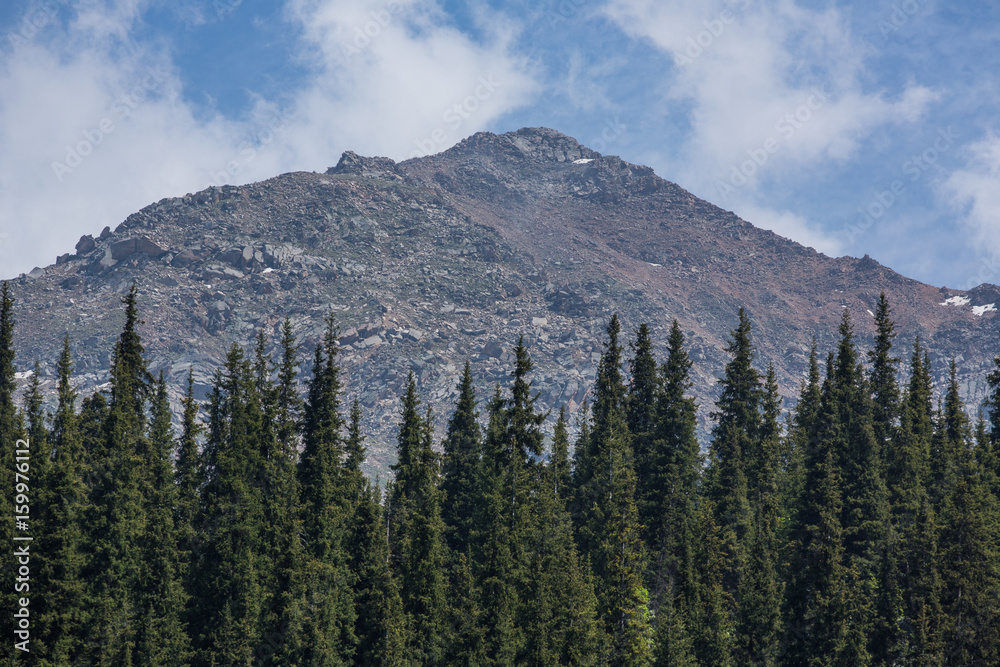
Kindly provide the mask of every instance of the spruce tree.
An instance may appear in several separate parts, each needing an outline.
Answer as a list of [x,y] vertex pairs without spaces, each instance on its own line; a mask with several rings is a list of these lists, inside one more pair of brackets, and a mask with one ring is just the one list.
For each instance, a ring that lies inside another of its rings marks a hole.
[[[489,658],[486,664],[501,666],[515,665],[515,656],[522,650],[524,638],[515,621],[521,599],[518,585],[521,575],[515,523],[512,519],[511,497],[507,481],[512,466],[505,447],[505,399],[498,384],[488,405],[488,422],[479,472],[476,528],[473,534],[473,561],[474,585],[479,592],[481,615],[482,649]],[[467,632],[474,635],[476,628],[469,628]]]
[[752,520],[751,489],[757,489],[760,476],[761,457],[759,438],[761,423],[760,407],[761,391],[759,374],[753,366],[754,350],[751,340],[751,325],[745,310],[740,307],[737,328],[731,332],[732,338],[726,349],[732,358],[726,365],[724,377],[719,380],[722,390],[712,416],[715,421],[709,451],[710,461],[706,476],[706,490],[716,512],[716,521],[721,531],[726,562],[724,584],[726,592],[734,596],[739,588],[746,564],[746,549]]
[[[644,496],[640,496],[640,515],[650,553],[653,604],[668,603],[673,615],[673,633],[680,627],[689,626],[684,616],[692,611],[696,602],[695,546],[699,538],[698,501],[702,459],[696,432],[696,406],[694,400],[686,395],[691,386],[690,371],[692,365],[684,347],[684,335],[675,319],[669,337],[667,358],[660,370],[663,390],[659,395],[656,407],[657,422],[653,447],[649,460],[648,485]],[[676,602],[670,600],[678,596],[684,598]]]
[[415,378],[411,371],[403,401],[398,441],[398,463],[393,467],[395,475],[391,490],[390,515],[390,545],[400,584],[400,595],[410,631],[407,644],[407,658],[417,664],[432,665],[443,664],[446,637],[447,594],[444,573],[447,557],[441,513],[440,464],[432,447],[433,423],[429,408],[425,417],[420,417]]
[[725,667],[732,664],[734,637],[731,616],[732,596],[724,589],[724,579],[727,566],[722,532],[715,521],[716,513],[710,500],[704,498],[698,505],[698,538],[695,543],[695,560],[698,564],[696,580],[693,584],[693,603],[688,605],[687,611],[694,656],[698,664]]
[[202,435],[204,428],[199,419],[199,406],[194,395],[193,369],[189,368],[185,393],[182,403],[181,433],[177,443],[175,477],[177,492],[176,510],[174,519],[178,535],[178,541],[185,569],[185,579],[190,590],[195,548],[200,548],[198,535],[196,529],[202,480],[200,455],[198,438]]
[[649,327],[644,322],[635,333],[635,340],[630,344],[633,354],[631,361],[631,375],[628,388],[626,418],[629,430],[633,437],[633,446],[635,457],[640,519],[647,530],[653,523],[653,517],[648,514],[648,498],[659,494],[653,480],[656,458],[655,444],[657,420],[657,406],[662,378],[658,373]]
[[[972,450],[967,422],[959,406],[949,405],[942,430],[953,430],[944,438],[956,449],[957,466],[951,486],[942,491],[940,568],[942,588],[943,651],[946,664],[986,665],[1000,662],[1000,601],[1000,566],[996,517],[998,513],[997,500],[987,487],[986,480]],[[957,384],[953,372],[949,392],[954,389],[957,395]]]
[[[53,459],[43,481],[46,499],[43,506],[45,531],[36,542],[41,559],[38,577],[40,589],[35,595],[38,604],[38,639],[45,652],[39,663],[53,665],[74,664],[79,660],[88,618],[84,572],[84,523],[87,510],[87,492],[84,482],[87,475],[87,467],[75,404],[77,395],[72,386],[72,359],[68,334],[57,364],[58,386],[58,401],[52,423],[51,440]],[[36,644],[33,650],[38,653]]]
[[459,393],[443,445],[444,451],[442,489],[444,493],[442,508],[442,518],[445,522],[449,547],[452,552],[461,553],[467,552],[475,518],[478,483],[477,477],[482,453],[482,438],[476,406],[476,399],[471,370],[471,364],[467,361],[458,387]]
[[326,318],[323,340],[316,348],[307,400],[303,414],[303,448],[298,467],[298,474],[305,549],[309,562],[301,579],[300,607],[320,606],[323,612],[316,614],[303,613],[303,627],[297,631],[302,639],[301,661],[326,661],[332,664],[348,664],[356,642],[354,634],[355,616],[352,588],[353,583],[344,542],[350,518],[346,501],[343,468],[346,457],[341,410],[341,393],[340,370],[337,362],[339,330],[331,313]]
[[762,419],[759,436],[761,443],[759,450],[762,459],[758,467],[758,481],[753,500],[754,516],[747,552],[747,567],[738,592],[740,603],[737,615],[736,630],[738,638],[737,663],[745,665],[775,665],[779,648],[781,607],[783,592],[778,570],[779,565],[778,538],[780,515],[778,488],[779,449],[781,437],[780,417],[781,403],[773,365],[769,365],[765,380],[762,404]]
[[525,585],[524,606],[520,613],[520,623],[527,629],[527,641],[518,663],[542,665],[570,664],[575,665],[597,664],[600,645],[600,633],[597,615],[597,601],[588,571],[578,554],[572,533],[572,524],[566,505],[565,481],[561,492],[559,478],[568,475],[565,426],[565,411],[561,410],[557,428],[561,430],[556,446],[562,452],[551,458],[548,465],[536,469],[534,504],[535,521],[528,538],[527,580]]
[[360,666],[406,665],[406,626],[398,583],[391,566],[385,516],[380,501],[381,494],[377,484],[366,484],[362,492],[363,496],[352,518],[352,542],[349,546],[352,570],[356,577],[355,597],[357,614],[355,628],[357,647],[354,664]]
[[618,339],[621,329],[619,318],[614,314],[607,327],[608,340],[600,362],[595,393],[593,428],[589,435],[590,479],[581,480],[577,488],[577,504],[583,510],[578,535],[584,552],[592,557],[600,613],[607,636],[609,664],[646,664],[652,660],[651,648],[652,638],[649,594],[644,581],[646,568],[644,547],[636,499],[637,490],[632,438],[627,422],[626,388],[622,371],[622,349]]
[[174,523],[175,511],[178,499],[172,463],[174,442],[170,408],[164,376],[162,370],[155,385],[147,443],[149,448],[147,463],[150,467],[144,493],[148,507],[142,547],[141,597],[135,658],[138,664],[180,666],[187,665],[190,654],[190,642],[184,623],[184,613],[188,597],[183,585],[183,556],[178,547],[180,535]]
[[565,405],[562,405],[553,431],[552,450],[549,465],[550,473],[547,478],[551,484],[551,491],[560,502],[566,508],[571,491],[572,473],[569,451],[569,439],[567,421],[567,411]]
[[132,665],[137,659],[136,644],[142,601],[140,596],[144,564],[143,542],[145,538],[148,506],[147,499],[152,463],[146,433],[146,409],[149,393],[149,375],[143,355],[144,351],[138,329],[139,323],[137,289],[134,284],[122,301],[125,308],[126,321],[115,347],[112,361],[110,399],[101,437],[96,443],[90,459],[93,472],[91,495],[91,515],[88,519],[88,580],[94,612],[88,640],[88,659],[96,665]]
[[266,566],[262,558],[263,503],[257,483],[261,462],[260,432],[261,412],[255,389],[252,365],[238,345],[233,344],[228,352],[224,372],[217,371],[209,401],[209,430],[203,454],[204,487],[199,529],[203,543],[198,552],[196,592],[196,612],[191,625],[199,630],[198,657],[202,664],[250,664],[264,636],[263,614],[265,593],[263,586]]
[[893,339],[896,337],[895,326],[891,318],[891,310],[886,294],[881,292],[874,316],[876,331],[873,349],[868,351],[869,365],[869,382],[872,398],[872,423],[874,435],[883,456],[894,438],[899,418],[899,389],[897,379],[899,359],[892,356]]

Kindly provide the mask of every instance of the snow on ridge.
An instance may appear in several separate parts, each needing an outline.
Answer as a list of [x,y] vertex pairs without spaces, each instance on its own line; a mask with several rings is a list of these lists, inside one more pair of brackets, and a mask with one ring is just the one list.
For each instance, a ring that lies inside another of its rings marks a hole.
[[962,306],[970,304],[970,298],[960,295],[951,297],[938,305],[949,306]]
[[978,316],[982,316],[986,312],[993,312],[997,310],[994,303],[978,306],[974,306],[972,309],[974,315]]
[[581,158],[573,161],[573,164],[585,164],[589,163],[593,161],[593,158]]

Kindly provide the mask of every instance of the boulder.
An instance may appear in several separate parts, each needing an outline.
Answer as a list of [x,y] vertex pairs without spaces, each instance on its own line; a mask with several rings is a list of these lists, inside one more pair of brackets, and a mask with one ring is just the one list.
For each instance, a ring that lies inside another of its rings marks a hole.
[[83,255],[88,253],[95,249],[96,245],[94,238],[90,235],[83,235],[79,240],[75,247],[77,254]]
[[158,257],[166,253],[167,249],[161,246],[155,242],[145,237],[127,239],[113,243],[109,246],[114,260],[121,260],[137,252],[144,253],[151,257]]

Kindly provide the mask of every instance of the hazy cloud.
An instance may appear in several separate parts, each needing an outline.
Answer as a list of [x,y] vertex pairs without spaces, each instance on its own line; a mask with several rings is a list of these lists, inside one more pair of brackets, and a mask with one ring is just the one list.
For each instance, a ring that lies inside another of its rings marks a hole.
[[139,0],[66,0],[69,8],[7,53],[0,64],[0,225],[0,272],[5,278],[53,262],[57,254],[72,251],[78,236],[120,223],[128,214],[162,197],[183,195],[213,184],[252,182],[290,170],[321,170],[335,163],[344,149],[404,159],[412,154],[439,152],[528,100],[537,85],[528,63],[509,53],[514,27],[500,19],[481,14],[483,39],[474,40],[449,23],[435,1],[361,3],[336,0],[290,0],[284,29],[301,34],[299,58],[309,74],[290,85],[284,100],[257,99],[240,118],[227,118],[210,108],[198,107],[183,96],[184,79],[174,66],[169,42],[137,42],[147,4]]

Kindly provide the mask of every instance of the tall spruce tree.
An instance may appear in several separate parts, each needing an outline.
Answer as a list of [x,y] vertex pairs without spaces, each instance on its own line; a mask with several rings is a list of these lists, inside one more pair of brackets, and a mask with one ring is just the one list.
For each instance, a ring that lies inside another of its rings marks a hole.
[[[481,615],[482,651],[488,656],[486,664],[501,666],[513,665],[524,641],[523,631],[515,624],[521,595],[517,585],[522,575],[517,531],[513,516],[509,486],[507,482],[513,463],[505,445],[505,399],[498,383],[488,406],[488,424],[484,440],[483,456],[480,462],[476,528],[473,535],[474,555],[473,570],[475,587],[479,592]],[[471,628],[467,634],[475,635],[475,628]]]
[[404,612],[397,579],[391,567],[387,529],[378,486],[366,484],[363,498],[352,518],[352,542],[349,549],[352,569],[356,577],[355,597],[357,613],[355,631],[357,643],[354,665],[369,667],[408,664],[406,642],[407,636]]
[[87,578],[94,611],[88,641],[88,660],[97,665],[132,665],[136,660],[138,621],[142,606],[141,596],[144,561],[143,545],[148,517],[147,493],[152,465],[147,435],[146,407],[148,402],[150,377],[138,328],[141,323],[139,318],[137,289],[134,284],[122,301],[125,308],[126,321],[115,347],[111,366],[111,392],[102,436],[92,453],[91,515],[88,519],[89,568]]
[[198,552],[196,594],[197,613],[191,624],[201,632],[197,644],[199,664],[250,664],[264,636],[263,613],[264,604],[263,521],[262,500],[257,483],[261,462],[260,432],[261,410],[255,389],[252,364],[238,345],[233,344],[228,352],[224,372],[217,371],[209,401],[209,430],[203,455],[204,487],[199,529],[203,542]]
[[[23,418],[16,406],[16,377],[14,339],[15,320],[14,313],[14,299],[8,282],[4,281],[0,291],[0,438],[3,442],[0,475],[3,489],[7,490],[0,499],[0,511],[4,518],[4,544],[14,544],[15,524],[9,517],[15,516],[14,495],[9,492],[15,488],[15,472],[22,472],[14,465],[26,462],[25,470],[30,473],[32,462],[38,455],[28,443],[29,461],[16,461],[15,450],[20,449],[19,441],[26,437]],[[13,638],[15,629],[13,613],[18,597],[12,585],[4,585],[4,592],[0,596],[5,612],[2,626],[5,637]],[[4,582],[13,582],[17,568],[17,560],[10,548],[3,557],[0,573]],[[4,659],[4,664],[13,665],[19,662],[18,651],[12,648]]]
[[657,418],[657,406],[661,388],[662,377],[658,372],[657,365],[653,352],[651,335],[648,325],[644,323],[635,331],[635,339],[630,344],[633,355],[630,361],[631,371],[626,404],[626,420],[633,439],[640,519],[645,528],[644,537],[648,537],[648,528],[655,524],[648,512],[648,497],[659,494],[651,477],[654,473],[655,445]]
[[737,614],[736,629],[739,638],[736,652],[737,664],[748,665],[775,665],[779,650],[782,586],[779,576],[779,551],[778,547],[780,514],[778,483],[779,449],[781,438],[780,416],[781,403],[773,364],[769,364],[764,385],[759,452],[762,458],[758,467],[758,480],[751,503],[754,509],[754,518],[747,551],[747,567],[738,592],[740,603]]
[[301,577],[300,608],[321,607],[320,614],[303,613],[302,626],[297,631],[302,639],[300,661],[325,661],[331,664],[349,664],[356,641],[354,634],[355,616],[352,588],[353,583],[344,542],[350,517],[345,497],[343,469],[346,457],[341,410],[341,392],[340,369],[337,363],[339,330],[331,312],[325,319],[324,337],[315,352],[307,399],[303,414],[303,449],[298,468],[303,530],[309,563]]
[[[651,562],[654,568],[654,603],[666,587],[685,596],[689,605],[693,603],[694,569],[693,547],[698,533],[697,509],[702,460],[700,448],[696,435],[696,405],[694,399],[686,395],[691,388],[690,371],[692,365],[684,346],[684,337],[678,323],[674,319],[668,342],[668,356],[661,369],[663,391],[659,395],[656,407],[657,422],[653,447],[648,460],[647,487],[640,499],[640,518],[644,524],[646,541],[651,550]],[[674,606],[677,613],[683,613],[683,607]]]
[[553,455],[547,465],[535,468],[536,476],[533,497],[535,520],[529,534],[527,574],[523,607],[520,612],[520,622],[527,630],[527,641],[518,663],[542,665],[570,664],[579,665],[597,664],[600,646],[600,633],[597,615],[597,601],[588,569],[580,560],[572,533],[572,522],[566,506],[566,479],[568,471],[567,437],[565,431],[565,411],[561,409]]
[[746,565],[748,539],[753,517],[750,499],[759,482],[761,461],[759,435],[761,424],[760,404],[761,396],[760,375],[753,366],[754,350],[751,340],[751,324],[745,309],[739,308],[737,328],[731,332],[731,339],[726,349],[732,358],[726,365],[724,377],[719,380],[722,390],[712,416],[715,420],[709,451],[710,462],[706,475],[706,491],[716,512],[716,520],[722,535],[725,556],[724,587],[728,594],[736,596]]
[[969,425],[959,398],[955,367],[953,362],[943,421],[940,427],[946,444],[942,453],[950,459],[941,464],[943,479],[940,491],[942,496],[940,570],[942,582],[943,653],[947,664],[989,665],[1000,661],[1000,635],[996,632],[1000,624],[1000,563],[998,559],[998,512],[997,499],[990,491],[983,471],[975,457]]
[[896,336],[895,325],[891,318],[891,307],[883,291],[879,297],[874,316],[876,330],[873,349],[868,351],[869,365],[869,382],[872,398],[872,423],[874,435],[883,456],[887,455],[887,450],[894,438],[899,418],[899,387],[897,381],[899,359],[892,356],[893,341]]
[[411,371],[403,401],[398,441],[398,461],[393,467],[395,477],[391,488],[390,515],[390,544],[400,584],[400,595],[410,631],[406,648],[408,659],[416,664],[437,665],[444,663],[447,619],[447,594],[444,573],[448,555],[444,537],[444,523],[441,517],[440,461],[432,448],[433,430],[432,416],[429,409],[424,417],[420,416],[415,377]]
[[844,535],[845,556],[850,569],[858,579],[857,587],[852,586],[857,603],[853,608],[861,620],[856,631],[866,635],[872,631],[875,609],[879,592],[877,586],[880,554],[887,536],[889,517],[888,498],[884,480],[880,444],[875,438],[871,413],[871,395],[859,361],[849,312],[845,308],[840,328],[841,339],[838,347],[830,398],[833,413],[829,429],[825,433],[838,458],[841,474],[844,503],[841,518]]
[[622,349],[619,339],[621,323],[615,314],[607,326],[608,339],[600,362],[595,392],[593,427],[589,435],[590,478],[580,480],[577,489],[578,505],[583,510],[578,535],[584,551],[592,557],[599,608],[608,642],[608,663],[614,665],[637,665],[650,663],[652,636],[648,590],[645,586],[645,553],[636,499],[637,490],[632,438],[627,421],[627,393],[622,370]]
[[482,454],[482,438],[476,406],[476,399],[470,364],[467,360],[458,387],[459,393],[443,445],[444,451],[442,489],[444,493],[442,508],[442,518],[445,522],[449,547],[452,552],[467,553],[475,515],[478,484],[477,475]]
[[40,663],[52,665],[74,664],[79,660],[88,617],[84,576],[84,522],[87,509],[87,492],[84,482],[87,475],[87,466],[75,406],[77,395],[72,386],[72,355],[67,334],[57,365],[57,407],[52,421],[51,440],[53,459],[42,483],[45,489],[45,501],[41,508],[45,529],[36,542],[41,560],[38,580],[40,589],[36,593],[38,620],[37,637],[45,652],[41,656],[37,643],[34,648]]
[[178,497],[172,462],[174,449],[172,418],[163,371],[157,379],[152,399],[151,418],[147,440],[149,451],[147,463],[150,467],[144,493],[148,507],[144,535],[141,543],[143,564],[140,576],[141,594],[136,650],[136,663],[146,665],[182,666],[188,664],[192,647],[183,620],[188,597],[183,584],[183,556],[179,549],[179,533],[174,521]]

